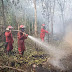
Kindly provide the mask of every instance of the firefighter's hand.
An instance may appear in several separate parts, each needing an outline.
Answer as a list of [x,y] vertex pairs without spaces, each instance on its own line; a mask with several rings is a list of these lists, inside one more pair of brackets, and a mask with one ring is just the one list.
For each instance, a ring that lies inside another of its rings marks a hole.
[[27,33],[23,32],[23,36],[24,35]]
[[25,35],[28,37],[28,34]]

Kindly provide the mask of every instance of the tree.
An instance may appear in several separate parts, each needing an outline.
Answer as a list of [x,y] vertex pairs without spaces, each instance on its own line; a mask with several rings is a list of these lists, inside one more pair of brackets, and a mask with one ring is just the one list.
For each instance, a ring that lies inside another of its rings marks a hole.
[[57,0],[53,0],[52,4],[51,8],[52,6],[51,11],[52,9],[51,14],[51,31],[53,37],[53,21],[54,15],[55,5],[55,1]]
[[[51,1],[49,0],[44,0],[40,1],[42,2],[42,14],[45,19],[46,27],[46,28],[49,32],[50,26],[49,28],[50,24],[49,26],[51,19],[50,20],[51,14]],[[49,41],[49,33],[48,35],[48,43]]]
[[30,17],[29,19],[29,23],[28,21],[29,25],[29,36],[31,34],[30,27]]
[[33,20],[32,23],[32,35],[34,33],[34,29]]
[[36,0],[33,0],[34,4],[35,16],[35,34],[37,37],[37,13],[36,4]]
[[[50,29],[51,33],[51,37],[53,37],[53,25],[54,19],[53,21],[54,17],[54,11],[55,13],[54,9],[55,11],[55,6],[56,0],[41,0],[42,4],[42,10],[43,8],[42,13],[42,14],[44,17],[46,22],[45,23],[47,22],[46,27],[47,25],[47,30],[49,31]],[[49,41],[49,34],[48,36],[48,43]]]
[[[2,2],[2,12],[4,24],[4,26],[6,26],[5,14],[4,11],[4,4],[3,0],[1,0]],[[6,27],[4,27],[4,28],[5,28]]]
[[57,0],[58,3],[60,7],[61,13],[63,24],[63,35],[65,31],[64,28],[65,30],[64,19],[64,12],[65,4],[65,0],[62,1],[62,2],[59,0]]

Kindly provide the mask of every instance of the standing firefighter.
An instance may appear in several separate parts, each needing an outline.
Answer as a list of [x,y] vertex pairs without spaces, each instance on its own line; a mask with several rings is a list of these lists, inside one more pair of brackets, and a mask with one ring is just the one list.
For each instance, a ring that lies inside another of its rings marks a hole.
[[20,25],[20,31],[18,33],[18,50],[20,55],[23,55],[25,50],[25,47],[24,40],[27,39],[28,34],[25,33],[25,29],[24,25]]
[[13,38],[12,35],[11,30],[13,27],[12,26],[8,26],[6,29],[5,35],[6,39],[6,41],[5,48],[8,55],[10,54],[13,48],[13,45],[12,45],[14,41],[13,42]]
[[47,33],[49,32],[45,30],[45,24],[42,24],[42,26],[40,36],[41,40],[44,42],[45,33]]

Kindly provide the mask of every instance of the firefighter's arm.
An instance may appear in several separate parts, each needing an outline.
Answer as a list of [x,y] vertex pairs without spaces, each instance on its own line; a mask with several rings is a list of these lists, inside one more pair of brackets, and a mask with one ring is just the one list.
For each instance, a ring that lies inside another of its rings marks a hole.
[[43,33],[48,33],[48,31],[47,30],[43,30]]
[[50,34],[50,32],[46,31],[46,33]]
[[20,36],[19,34],[18,37],[19,39],[23,39],[24,37],[24,35]]
[[11,36],[11,32],[7,33],[6,32],[5,36]]
[[44,32],[50,34],[47,30],[44,30]]
[[28,35],[29,34],[23,33],[24,37],[24,39],[27,39]]
[[46,34],[47,33],[49,32],[45,30]]
[[21,39],[25,36],[23,34],[22,37],[18,31],[17,37],[19,38],[17,39]]

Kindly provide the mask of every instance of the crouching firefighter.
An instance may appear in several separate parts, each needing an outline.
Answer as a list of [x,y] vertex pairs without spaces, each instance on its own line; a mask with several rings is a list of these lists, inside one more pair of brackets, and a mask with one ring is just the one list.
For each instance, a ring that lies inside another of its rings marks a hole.
[[27,39],[28,34],[25,33],[25,26],[24,25],[20,25],[20,29],[17,36],[18,38],[18,50],[20,55],[23,56],[25,49],[26,51],[24,40]]
[[12,26],[8,26],[6,29],[5,35],[6,39],[5,48],[6,52],[8,55],[12,53],[11,52],[13,48],[13,43],[14,43],[12,35],[11,30],[13,27]]
[[45,24],[42,24],[40,35],[40,37],[42,41],[43,43],[44,41],[45,33],[50,33],[46,30],[45,29]]

